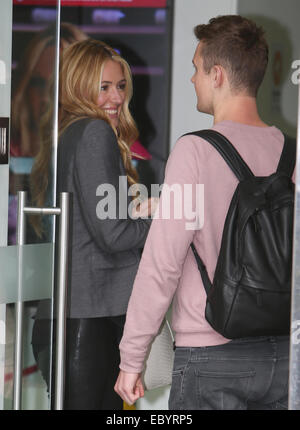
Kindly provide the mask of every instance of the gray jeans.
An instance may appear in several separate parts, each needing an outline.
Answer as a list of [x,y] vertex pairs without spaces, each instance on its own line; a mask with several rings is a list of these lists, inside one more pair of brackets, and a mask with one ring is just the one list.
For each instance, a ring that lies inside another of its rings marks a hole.
[[191,348],[187,347],[176,347],[172,383],[169,401],[169,410],[236,410],[259,409],[287,409],[288,403],[289,343],[289,336],[280,336],[278,337],[261,337],[233,340],[226,344],[216,346]]

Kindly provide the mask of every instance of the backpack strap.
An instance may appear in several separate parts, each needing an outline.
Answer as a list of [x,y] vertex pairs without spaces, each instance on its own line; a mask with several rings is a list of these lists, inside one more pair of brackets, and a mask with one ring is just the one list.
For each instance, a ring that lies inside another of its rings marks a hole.
[[198,267],[202,280],[204,288],[207,295],[212,285],[207,272],[206,267],[203,262],[196,250],[196,249],[193,243],[190,244],[192,245],[190,245],[195,257]]
[[[228,139],[224,135],[214,130],[209,129],[192,132],[184,135],[196,135],[208,141],[220,154],[233,172],[240,181],[250,176],[254,176],[252,172],[248,166],[241,157],[237,151]],[[195,257],[196,261],[202,280],[203,285],[207,295],[212,285],[212,284],[209,278],[206,267],[199,255],[193,243],[191,243],[191,248]]]
[[292,176],[294,171],[296,160],[296,143],[295,139],[293,139],[286,135],[284,135],[285,137],[284,145],[278,165],[277,170],[277,172],[282,172],[286,174],[290,177]]
[[[214,146],[240,181],[250,176],[253,176],[253,173],[227,138],[217,131],[208,129],[210,130],[205,130],[197,131],[185,134],[186,135],[196,135],[206,140]],[[284,145],[277,169],[277,172],[283,172],[289,176],[292,176],[294,170],[296,158],[296,141],[285,135],[285,140]],[[207,295],[212,285],[212,284],[209,278],[206,268],[193,243],[191,243],[191,248],[195,257],[202,280],[204,288]]]
[[228,139],[224,135],[214,130],[209,129],[191,132],[184,135],[196,135],[206,140],[215,147],[215,149],[219,152],[238,179],[241,181],[249,177],[254,176],[252,172],[248,166]]

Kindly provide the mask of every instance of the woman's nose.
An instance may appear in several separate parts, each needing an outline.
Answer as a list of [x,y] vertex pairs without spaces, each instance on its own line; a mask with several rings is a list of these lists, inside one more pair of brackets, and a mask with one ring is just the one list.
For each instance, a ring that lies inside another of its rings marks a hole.
[[119,90],[117,88],[113,88],[111,94],[111,99],[114,103],[121,104],[123,101],[123,97]]

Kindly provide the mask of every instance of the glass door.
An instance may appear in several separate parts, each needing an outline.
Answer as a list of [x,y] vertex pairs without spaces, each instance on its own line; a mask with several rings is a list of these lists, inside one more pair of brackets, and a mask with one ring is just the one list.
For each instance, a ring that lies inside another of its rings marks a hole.
[[[53,338],[55,334],[53,326],[54,316],[54,255],[56,216],[61,214],[61,209],[51,209],[56,206],[56,158],[57,136],[58,83],[60,0],[5,0],[1,2],[1,20],[8,21],[11,27],[4,36],[6,41],[12,36],[11,69],[6,71],[11,75],[10,109],[7,114],[9,125],[6,130],[10,135],[9,155],[4,166],[7,169],[0,172],[7,181],[7,188],[1,186],[1,205],[6,205],[7,215],[1,219],[1,226],[6,225],[6,236],[0,244],[0,321],[1,325],[0,362],[0,409],[50,409],[54,391],[54,363]],[[46,210],[34,212],[35,207],[51,208]]]
[[[141,141],[136,142],[136,154],[144,154],[145,160],[133,157],[143,184],[161,183],[168,150],[168,129],[171,57],[172,12],[173,4],[172,0],[135,0],[117,2],[104,0],[91,1],[83,0],[0,0],[1,40],[9,40],[9,65],[6,72],[11,78],[6,86],[7,92],[6,112],[0,115],[0,128],[3,138],[0,143],[0,154],[4,137],[9,135],[9,149],[0,166],[0,390],[0,409],[61,409],[62,399],[58,398],[63,388],[63,365],[62,354],[63,320],[62,311],[64,297],[59,286],[64,284],[62,264],[67,258],[63,246],[59,247],[57,232],[63,234],[66,230],[67,216],[63,217],[60,196],[56,196],[56,166],[58,99],[58,65],[60,52],[71,43],[90,37],[105,41],[121,52],[131,65],[136,89],[132,107],[141,132]],[[0,62],[0,93],[2,75]],[[3,35],[5,24],[10,26]],[[62,204],[66,202],[66,196],[62,196]],[[42,212],[35,208],[46,208]],[[2,56],[0,45],[0,61]]]

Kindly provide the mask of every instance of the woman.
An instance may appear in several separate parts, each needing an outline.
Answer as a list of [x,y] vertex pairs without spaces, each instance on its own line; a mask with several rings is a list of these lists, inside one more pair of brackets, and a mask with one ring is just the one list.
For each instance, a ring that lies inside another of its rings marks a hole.
[[[137,174],[131,163],[130,146],[137,138],[137,130],[128,108],[132,92],[132,86],[129,66],[116,52],[104,43],[90,39],[70,45],[63,53],[60,72],[60,106],[57,185],[57,192],[70,192],[73,196],[73,218],[71,238],[71,253],[67,329],[65,409],[122,409],[122,402],[112,388],[118,372],[119,356],[118,346],[122,333],[127,305],[150,223],[150,219],[128,218],[128,185],[136,184]],[[148,214],[148,200],[141,209],[139,215]],[[42,167],[41,161],[36,167],[33,177],[38,178],[38,166]],[[103,193],[101,186],[107,187],[111,192]]]

